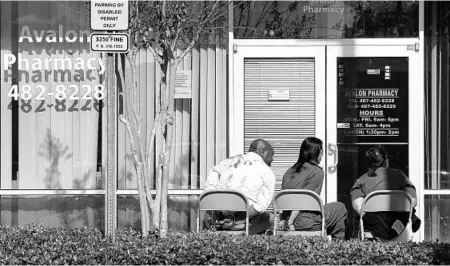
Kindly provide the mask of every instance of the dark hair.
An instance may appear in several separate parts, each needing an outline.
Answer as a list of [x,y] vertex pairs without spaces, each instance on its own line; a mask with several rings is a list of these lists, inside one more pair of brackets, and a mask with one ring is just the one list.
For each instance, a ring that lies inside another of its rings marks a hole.
[[381,147],[377,146],[373,147],[366,152],[366,159],[368,166],[368,176],[372,177],[377,176],[375,172],[378,168],[387,166],[387,156],[385,152]]
[[255,139],[251,144],[249,148],[249,152],[254,152],[258,153],[261,151],[265,151],[269,149],[273,149],[270,143],[267,141],[263,139]]
[[318,158],[320,154],[320,153],[323,149],[323,142],[319,138],[311,137],[307,137],[302,143],[300,149],[298,161],[294,164],[292,168],[296,171],[294,172],[299,172],[302,167],[306,162],[310,163],[314,165],[318,165],[319,163]]

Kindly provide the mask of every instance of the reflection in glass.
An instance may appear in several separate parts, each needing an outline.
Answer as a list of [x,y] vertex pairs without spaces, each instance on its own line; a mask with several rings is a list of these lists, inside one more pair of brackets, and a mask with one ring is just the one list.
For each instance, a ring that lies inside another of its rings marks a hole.
[[[338,201],[339,201],[345,204],[348,212],[349,224],[351,235],[357,230],[357,225],[356,214],[353,210],[351,202],[350,191],[357,179],[367,172],[368,168],[366,160],[366,151],[373,147],[373,145],[343,144],[338,144],[338,156],[339,160],[337,172],[338,173],[337,180]],[[408,164],[408,145],[379,145],[386,151],[389,161],[389,168],[397,169],[402,172],[407,176],[409,175]],[[419,184],[413,184],[416,186]]]
[[[2,75],[2,114],[2,171],[0,183],[0,189],[99,189],[103,187],[102,169],[104,165],[105,142],[102,137],[106,132],[104,94],[104,79],[101,75],[103,58],[101,53],[91,51],[88,39],[90,34],[89,23],[85,16],[80,16],[88,11],[86,2],[80,1],[71,1],[63,5],[50,1],[1,1],[0,13],[2,29],[0,33],[2,54],[10,54],[17,58],[22,58],[23,62],[34,62],[17,67],[18,61],[10,69],[10,74],[6,76]],[[31,32],[59,32],[73,32],[74,40],[54,45],[51,33],[44,42],[22,33]],[[6,102],[7,87],[11,88],[12,84],[16,84],[20,90],[32,92],[29,100],[11,98]]]
[[[197,231],[196,218],[198,199],[198,195],[182,195],[180,196],[169,196],[168,203],[168,222],[169,230],[176,231]],[[128,228],[141,229],[141,224],[139,200],[138,195],[118,195],[117,201],[118,211],[117,209],[118,221],[118,228]]]
[[425,189],[450,189],[450,84],[449,80],[450,66],[450,38],[449,34],[450,22],[450,4],[447,0],[442,2],[430,1],[425,3],[426,36],[425,51],[425,78],[426,76],[425,100]]
[[425,229],[425,241],[433,241],[437,239],[448,242],[450,241],[450,195],[425,195],[425,219],[424,223]]
[[382,38],[405,37],[418,37],[418,1],[412,1],[235,1],[234,16],[234,35],[236,39],[325,39],[348,38]]
[[357,143],[400,142],[407,143],[409,119],[408,114],[409,76],[408,67],[408,58],[396,57],[387,58],[379,57],[337,58],[337,100],[338,104],[337,109],[337,135],[338,143]]
[[104,232],[105,214],[104,206],[105,200],[104,195],[48,195],[44,196],[38,195],[17,195],[9,196],[0,196],[0,210],[1,212],[0,225],[7,225],[16,226],[30,224],[42,225],[46,227],[71,227],[69,228],[83,227],[96,228]]

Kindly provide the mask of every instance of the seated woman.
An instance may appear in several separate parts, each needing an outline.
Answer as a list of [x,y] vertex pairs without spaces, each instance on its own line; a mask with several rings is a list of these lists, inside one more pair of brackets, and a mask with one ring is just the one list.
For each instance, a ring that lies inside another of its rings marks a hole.
[[[298,160],[283,176],[282,189],[307,189],[315,192],[320,195],[324,179],[324,172],[319,165],[323,155],[323,145],[320,139],[313,137],[308,137],[302,142]],[[345,239],[346,235],[347,211],[344,204],[339,202],[335,202],[324,205],[325,218],[327,234],[335,238]],[[321,230],[321,216],[318,212],[298,211],[283,212],[281,218],[284,222],[281,224],[287,224],[288,230],[300,230],[304,231]]]
[[[351,195],[352,205],[355,211],[359,216],[361,212],[361,207],[365,196],[374,191],[381,190],[401,190],[407,192],[412,198],[414,208],[417,204],[415,187],[403,173],[397,170],[388,168],[389,161],[385,152],[381,147],[373,147],[366,152],[366,158],[368,165],[368,172],[366,173],[357,180],[351,190]],[[401,234],[405,228],[408,221],[408,213],[402,212],[379,212],[375,213],[368,213],[364,215],[363,219],[365,230],[370,232],[376,237],[386,240],[390,240]],[[412,220],[412,226],[413,232],[418,231],[421,221],[414,213]]]

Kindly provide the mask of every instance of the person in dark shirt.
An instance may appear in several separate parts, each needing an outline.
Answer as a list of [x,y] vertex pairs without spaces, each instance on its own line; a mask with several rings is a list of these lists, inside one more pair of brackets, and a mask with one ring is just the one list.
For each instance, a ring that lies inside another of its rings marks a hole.
[[[352,206],[356,213],[360,216],[362,203],[365,196],[374,191],[381,190],[401,190],[407,192],[412,198],[412,203],[414,207],[417,205],[417,197],[415,187],[403,173],[397,170],[388,168],[389,162],[388,158],[384,150],[379,147],[373,147],[366,152],[366,159],[369,167],[368,172],[361,176],[355,183],[351,190]],[[408,223],[408,212],[377,212],[375,213],[368,213],[364,215],[363,219],[365,230],[370,232],[376,237],[387,240],[393,239],[402,233]],[[420,226],[421,220],[414,214],[412,218],[413,222],[412,226],[413,232],[416,232]]]
[[[315,192],[320,196],[324,178],[324,172],[319,165],[323,154],[323,144],[320,139],[313,137],[308,137],[302,143],[298,160],[283,176],[282,189],[307,189]],[[339,202],[334,202],[329,204],[324,205],[324,211],[327,234],[339,239],[346,239],[347,211],[344,204]],[[304,231],[321,230],[321,224],[322,222],[320,213],[305,211],[294,211],[290,212],[283,212],[281,224],[286,224],[287,230],[300,230]]]

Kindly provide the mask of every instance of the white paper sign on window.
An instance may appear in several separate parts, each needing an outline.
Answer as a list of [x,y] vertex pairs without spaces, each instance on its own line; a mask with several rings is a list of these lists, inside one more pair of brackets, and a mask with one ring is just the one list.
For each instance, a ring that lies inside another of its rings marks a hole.
[[290,99],[290,90],[288,89],[269,89],[268,100],[271,101],[289,101]]
[[176,72],[175,87],[175,98],[192,98],[192,85],[191,87],[192,81],[192,75],[191,70],[179,70]]

